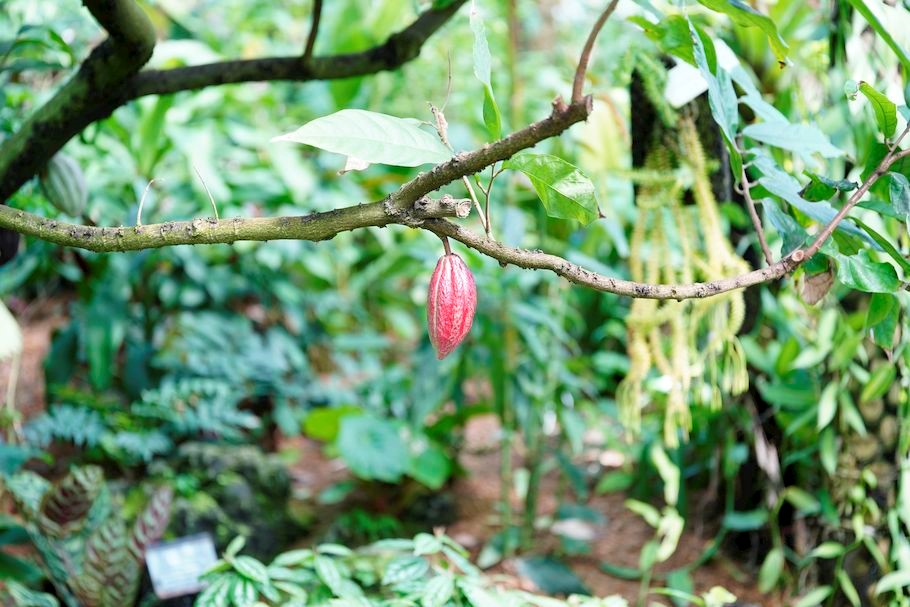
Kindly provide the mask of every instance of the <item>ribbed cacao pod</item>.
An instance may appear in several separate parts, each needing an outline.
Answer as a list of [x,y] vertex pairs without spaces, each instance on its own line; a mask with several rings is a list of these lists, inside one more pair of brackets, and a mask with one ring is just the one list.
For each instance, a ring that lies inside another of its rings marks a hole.
[[85,210],[87,199],[87,187],[83,173],[77,162],[66,154],[60,152],[53,157],[39,175],[40,183],[47,198],[57,209],[68,215],[76,217],[81,216]]
[[476,308],[476,289],[472,273],[461,258],[457,255],[451,253],[443,256],[439,259],[430,282],[427,305],[427,316],[430,339],[437,353],[437,358],[441,360],[455,349],[460,344],[471,328]]

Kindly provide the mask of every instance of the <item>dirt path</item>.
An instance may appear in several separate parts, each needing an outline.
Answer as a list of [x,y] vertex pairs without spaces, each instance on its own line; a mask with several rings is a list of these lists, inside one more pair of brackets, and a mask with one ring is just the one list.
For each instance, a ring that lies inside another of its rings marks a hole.
[[[567,559],[571,567],[597,596],[619,594],[634,604],[639,592],[639,581],[618,579],[602,572],[598,566],[605,560],[619,566],[637,567],[641,547],[653,537],[654,531],[645,521],[624,506],[626,495],[615,493],[601,496],[593,496],[588,505],[603,515],[607,523],[595,527],[596,535],[591,543],[591,554]],[[457,481],[454,491],[458,501],[458,521],[448,529],[448,533],[477,552],[489,537],[496,532],[494,514],[499,495],[499,479],[498,426],[494,417],[472,419],[466,431],[466,447],[461,462],[469,472],[468,476]],[[696,570],[692,575],[696,592],[701,593],[716,585],[723,586],[737,596],[741,603],[773,607],[781,604],[777,599],[758,592],[747,573],[739,570],[722,555]],[[701,538],[691,531],[685,531],[680,541],[678,549],[668,561],[657,568],[660,573],[694,562],[709,543],[711,538]],[[555,497],[556,475],[551,474],[543,481],[540,502],[540,515],[552,514],[558,505]],[[540,532],[537,539],[537,552],[544,555],[560,543],[552,533]],[[517,575],[515,562],[506,562],[500,567],[506,572]],[[663,604],[653,595],[650,600],[658,604]]]

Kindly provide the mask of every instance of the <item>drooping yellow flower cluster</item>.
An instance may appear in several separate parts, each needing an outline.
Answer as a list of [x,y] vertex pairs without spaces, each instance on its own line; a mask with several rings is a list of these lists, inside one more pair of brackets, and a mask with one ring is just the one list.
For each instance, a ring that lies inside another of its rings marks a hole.
[[[738,395],[749,387],[744,353],[737,334],[744,320],[745,306],[742,292],[737,291],[702,300],[668,301],[638,299],[633,302],[627,322],[630,370],[617,392],[617,400],[625,427],[634,431],[640,427],[642,409],[652,403],[664,403],[664,442],[670,446],[677,446],[679,429],[686,438],[691,425],[690,403],[720,408],[725,395]],[[677,123],[678,154],[664,148],[655,148],[649,154],[643,171],[631,174],[640,187],[636,201],[640,214],[632,234],[630,264],[632,280],[654,283],[687,283],[712,280],[748,271],[748,264],[735,253],[723,230],[717,202],[712,190],[707,161],[692,117],[683,115]],[[684,194],[690,189],[694,204],[684,205]]]

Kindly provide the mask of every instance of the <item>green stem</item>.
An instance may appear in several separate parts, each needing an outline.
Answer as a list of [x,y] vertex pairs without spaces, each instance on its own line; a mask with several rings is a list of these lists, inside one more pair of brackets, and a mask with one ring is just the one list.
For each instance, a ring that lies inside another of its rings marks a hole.
[[896,41],[886,29],[869,7],[864,0],[848,0],[851,5],[856,9],[869,24],[882,40],[890,47],[897,57],[902,65],[905,77],[910,75],[910,58],[905,51]]
[[528,460],[529,476],[525,502],[523,525],[521,537],[522,548],[526,549],[530,547],[533,539],[534,525],[536,519],[539,497],[541,474],[542,474],[543,444],[541,421],[538,411],[534,411],[531,416],[527,433]]

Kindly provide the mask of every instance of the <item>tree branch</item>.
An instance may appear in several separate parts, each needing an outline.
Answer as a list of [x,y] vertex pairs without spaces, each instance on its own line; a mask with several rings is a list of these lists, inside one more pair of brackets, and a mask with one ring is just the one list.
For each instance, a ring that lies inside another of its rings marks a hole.
[[17,132],[0,146],[0,203],[4,201],[39,170],[70,138],[91,122],[109,114],[113,107],[105,113],[99,113],[106,99],[110,98],[125,79],[136,73],[150,59],[155,43],[155,31],[144,11],[132,0],[85,0],[85,5],[102,26],[109,32],[110,36],[90,53],[77,72],[51,99],[28,119]]
[[[85,0],[88,6],[112,36],[94,50],[77,73],[56,95],[34,114],[16,134],[0,146],[0,201],[5,201],[29,179],[68,141],[91,123],[109,116],[115,109],[138,97],[200,89],[208,86],[255,81],[289,80],[294,81],[326,80],[365,75],[396,68],[417,57],[423,45],[467,0],[456,0],[444,8],[427,10],[405,29],[389,37],[384,43],[361,52],[323,57],[313,57],[306,61],[300,56],[227,61],[165,70],[136,71],[151,57],[154,35],[152,26],[133,0]],[[137,48],[134,43],[142,36],[135,36],[134,27],[143,19],[148,25],[148,47]]]
[[764,268],[728,278],[702,283],[661,285],[634,282],[597,274],[556,255],[510,247],[485,236],[476,234],[442,218],[467,216],[472,202],[468,199],[455,200],[445,196],[439,202],[428,199],[426,194],[560,133],[588,116],[592,98],[586,97],[581,102],[567,105],[557,100],[550,116],[504,138],[472,152],[459,154],[429,172],[420,174],[384,200],[305,216],[222,220],[205,219],[132,227],[102,228],[66,224],[0,205],[0,226],[56,243],[101,252],[138,250],[181,244],[231,243],[240,240],[275,240],[279,239],[326,240],[341,232],[364,227],[397,224],[429,230],[442,238],[449,237],[501,262],[524,268],[549,270],[571,282],[597,290],[635,298],[676,299],[704,298],[782,278],[816,253],[850,211],[895,162],[910,155],[910,149],[900,151],[895,147],[910,131],[909,125],[876,169],[854,193],[833,220],[822,229],[811,244]]
[[618,0],[612,0],[596,21],[587,39],[582,51],[577,67],[573,83],[572,96],[571,98],[574,103],[582,99],[583,89],[586,72],[596,39],[604,25],[614,11],[618,3]]
[[741,173],[740,178],[743,197],[746,203],[747,209],[758,238],[762,252],[768,265],[773,264],[773,256],[770,250],[763,228],[761,220],[757,212],[754,200],[751,195],[751,189],[752,185],[748,179],[745,165],[743,164],[741,168]]
[[341,232],[366,227],[383,227],[392,223],[415,226],[428,219],[446,217],[468,217],[472,201],[445,196],[440,199],[420,198],[406,210],[389,213],[388,200],[358,205],[302,216],[290,216],[267,218],[239,218],[218,220],[213,218],[199,218],[194,220],[111,228],[77,225],[54,220],[0,205],[0,226],[59,245],[76,247],[96,252],[125,252],[177,245],[231,243],[242,240],[261,241],[290,239],[316,241],[329,239]]
[[311,21],[311,26],[306,43],[302,59],[305,63],[308,62],[312,55],[320,24],[323,1],[321,0],[314,0],[314,4]]

